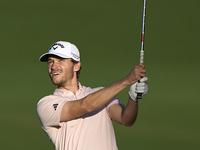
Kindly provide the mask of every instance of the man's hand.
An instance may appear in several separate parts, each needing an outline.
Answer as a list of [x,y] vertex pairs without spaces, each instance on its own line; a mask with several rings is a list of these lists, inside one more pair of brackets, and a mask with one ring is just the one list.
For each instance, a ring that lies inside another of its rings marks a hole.
[[136,65],[133,69],[128,75],[127,77],[126,75],[126,80],[128,85],[131,85],[137,82],[142,79],[142,78],[146,76],[146,72],[144,64],[140,63],[141,64]]
[[128,92],[130,97],[133,101],[137,101],[136,97],[137,99],[137,93],[142,93],[142,96],[147,94],[148,90],[147,82],[148,78],[146,77],[145,77],[141,79],[139,84],[138,82],[137,82],[130,86],[130,88],[129,92]]

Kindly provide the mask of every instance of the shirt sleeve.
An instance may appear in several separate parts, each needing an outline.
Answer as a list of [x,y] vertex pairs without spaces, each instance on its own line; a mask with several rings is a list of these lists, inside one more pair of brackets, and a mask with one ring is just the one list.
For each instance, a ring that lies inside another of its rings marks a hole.
[[66,103],[66,100],[63,99],[59,97],[51,95],[52,96],[49,96],[45,97],[38,102],[37,107],[37,113],[41,123],[44,128],[50,126],[60,126],[60,117],[63,105]]
[[109,116],[110,116],[109,113],[109,111],[108,111],[111,105],[112,106],[113,104],[117,104],[122,105],[124,106],[124,105],[123,102],[118,99],[119,98],[114,97],[110,102],[106,104],[106,110]]

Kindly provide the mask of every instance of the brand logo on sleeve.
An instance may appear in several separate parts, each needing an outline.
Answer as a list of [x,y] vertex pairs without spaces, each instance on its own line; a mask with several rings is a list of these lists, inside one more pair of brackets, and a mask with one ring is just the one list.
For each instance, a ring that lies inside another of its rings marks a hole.
[[54,109],[56,110],[58,105],[59,104],[53,104]]

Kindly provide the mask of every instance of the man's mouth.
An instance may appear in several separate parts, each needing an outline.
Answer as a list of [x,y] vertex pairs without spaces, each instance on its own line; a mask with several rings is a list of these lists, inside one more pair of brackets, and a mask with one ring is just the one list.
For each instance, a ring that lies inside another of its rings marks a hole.
[[59,72],[53,72],[50,74],[55,75],[59,75],[61,73]]
[[61,74],[57,72],[56,73],[52,73],[53,75],[57,75]]

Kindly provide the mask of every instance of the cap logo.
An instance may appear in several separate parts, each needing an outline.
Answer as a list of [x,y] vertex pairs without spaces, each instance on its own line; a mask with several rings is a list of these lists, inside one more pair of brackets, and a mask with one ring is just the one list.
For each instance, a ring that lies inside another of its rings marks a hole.
[[59,43],[55,43],[49,48],[51,49],[52,47],[55,51],[58,47],[59,46],[61,46],[59,47],[64,48],[64,45],[63,45]]
[[78,59],[80,57],[76,55],[77,54],[71,53],[74,58]]
[[54,45],[53,48],[54,50],[58,48],[58,46],[55,47]]

